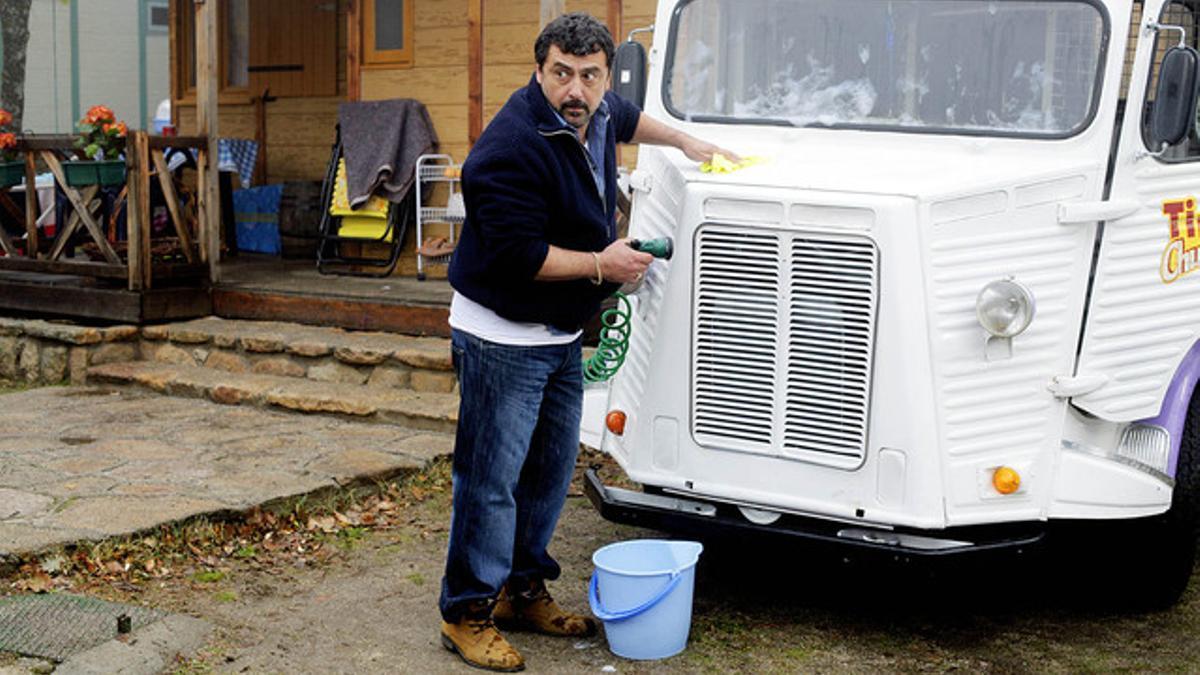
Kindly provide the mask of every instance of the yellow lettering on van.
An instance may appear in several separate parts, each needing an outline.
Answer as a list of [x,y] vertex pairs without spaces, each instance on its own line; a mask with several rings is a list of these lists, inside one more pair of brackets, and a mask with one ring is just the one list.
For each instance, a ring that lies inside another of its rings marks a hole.
[[1162,206],[1162,213],[1167,217],[1169,226],[1169,240],[1160,260],[1160,276],[1164,283],[1171,283],[1200,268],[1200,215],[1197,211],[1197,200],[1190,196],[1186,198],[1165,200]]

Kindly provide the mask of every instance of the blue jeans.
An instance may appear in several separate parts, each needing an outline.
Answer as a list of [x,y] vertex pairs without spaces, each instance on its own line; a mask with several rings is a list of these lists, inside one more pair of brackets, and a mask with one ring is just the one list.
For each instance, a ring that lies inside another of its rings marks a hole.
[[446,567],[439,605],[444,619],[455,623],[472,607],[492,600],[509,579],[520,582],[556,579],[562,570],[546,550],[566,498],[578,451],[582,396],[581,340],[563,345],[525,347],[501,345],[455,329],[452,335],[452,355],[460,386],[460,404],[453,464],[453,510]]

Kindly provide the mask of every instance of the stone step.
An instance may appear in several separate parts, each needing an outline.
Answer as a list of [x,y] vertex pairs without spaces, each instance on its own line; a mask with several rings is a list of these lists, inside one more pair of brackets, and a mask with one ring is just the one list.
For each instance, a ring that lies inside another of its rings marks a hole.
[[455,438],[451,434],[390,424],[365,423],[352,416],[300,415],[275,408],[229,407],[198,399],[163,396],[132,386],[41,387],[3,396],[5,436],[0,445],[0,577],[10,573],[25,557],[57,547],[135,534],[201,516],[224,518],[262,504],[359,485],[369,485],[425,470],[431,461],[451,454]]
[[452,393],[456,387],[448,340],[444,338],[415,337],[391,333],[346,331],[342,329],[271,321],[230,320],[211,317],[191,321],[144,327],[141,332],[141,360],[188,366],[199,366],[234,373],[244,373],[306,379],[321,382],[349,384],[432,393]]
[[419,392],[410,390],[367,387],[357,384],[315,381],[293,377],[247,373],[231,373],[202,366],[145,361],[102,364],[88,369],[88,382],[136,386],[172,396],[206,399],[222,404],[276,408],[305,413],[326,414],[426,430],[453,433],[457,419],[458,397],[451,393]]

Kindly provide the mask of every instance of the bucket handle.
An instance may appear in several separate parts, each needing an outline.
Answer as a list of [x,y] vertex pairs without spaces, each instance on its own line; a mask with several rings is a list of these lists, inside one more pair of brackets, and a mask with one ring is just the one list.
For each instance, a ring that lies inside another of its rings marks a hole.
[[607,611],[602,605],[598,592],[598,573],[594,571],[589,584],[589,599],[592,613],[601,620],[606,622],[613,621],[619,621],[631,618],[641,614],[650,609],[672,592],[679,583],[683,576],[677,571],[672,571],[670,581],[653,597],[639,606],[626,610],[614,612]]

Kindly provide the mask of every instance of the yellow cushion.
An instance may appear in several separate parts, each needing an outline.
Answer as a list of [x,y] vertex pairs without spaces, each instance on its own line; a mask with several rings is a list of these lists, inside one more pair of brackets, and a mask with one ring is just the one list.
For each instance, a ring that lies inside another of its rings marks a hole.
[[390,203],[384,198],[378,195],[372,195],[365,204],[357,209],[351,209],[348,198],[348,193],[345,162],[344,158],[339,157],[334,189],[330,206],[330,214],[336,216],[370,219],[386,220]]
[[376,240],[380,240],[386,232],[386,237],[383,241],[392,242],[394,232],[389,230],[387,222],[376,217],[357,216],[343,216],[339,227],[338,236],[343,237]]

